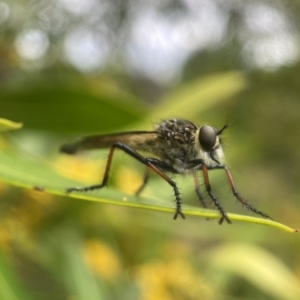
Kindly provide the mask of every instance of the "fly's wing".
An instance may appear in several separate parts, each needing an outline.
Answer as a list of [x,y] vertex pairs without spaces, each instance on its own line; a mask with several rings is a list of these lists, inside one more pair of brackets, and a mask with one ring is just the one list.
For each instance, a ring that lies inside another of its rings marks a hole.
[[60,152],[68,154],[74,154],[82,150],[99,149],[108,148],[112,146],[115,142],[121,142],[136,150],[151,152],[151,144],[154,144],[158,137],[158,132],[154,131],[135,131],[131,132],[127,132],[110,134],[89,136],[81,139],[72,143],[65,144],[60,147]]

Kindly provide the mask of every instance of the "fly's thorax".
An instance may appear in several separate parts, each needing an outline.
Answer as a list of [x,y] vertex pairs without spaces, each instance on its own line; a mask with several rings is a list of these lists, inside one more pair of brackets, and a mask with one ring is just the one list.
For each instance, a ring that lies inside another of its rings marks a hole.
[[159,133],[159,137],[161,141],[165,141],[167,146],[170,148],[189,148],[193,146],[195,139],[195,133],[198,127],[193,123],[189,121],[180,119],[173,119],[164,121],[158,126],[157,130]]

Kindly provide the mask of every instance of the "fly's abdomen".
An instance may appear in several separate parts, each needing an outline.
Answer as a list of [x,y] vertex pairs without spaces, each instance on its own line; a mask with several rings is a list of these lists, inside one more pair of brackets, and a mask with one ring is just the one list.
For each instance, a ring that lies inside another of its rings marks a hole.
[[67,154],[74,154],[80,151],[85,150],[98,149],[102,149],[111,147],[114,143],[119,142],[125,144],[130,147],[136,150],[140,150],[149,152],[153,152],[151,148],[155,148],[155,142],[157,138],[157,132],[141,131],[137,131],[135,132],[128,132],[112,134],[102,135],[97,135],[86,137],[80,140],[76,141],[72,143],[65,144],[61,146],[60,151]]

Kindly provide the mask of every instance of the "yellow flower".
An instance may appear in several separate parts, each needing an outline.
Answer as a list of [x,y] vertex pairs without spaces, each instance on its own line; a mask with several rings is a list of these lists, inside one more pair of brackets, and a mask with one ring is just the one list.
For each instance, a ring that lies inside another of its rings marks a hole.
[[114,252],[111,247],[104,243],[97,240],[93,239],[86,242],[84,246],[83,252],[84,258],[87,263],[94,272],[103,278],[107,280],[113,280],[119,275],[120,271],[120,262],[118,256]]

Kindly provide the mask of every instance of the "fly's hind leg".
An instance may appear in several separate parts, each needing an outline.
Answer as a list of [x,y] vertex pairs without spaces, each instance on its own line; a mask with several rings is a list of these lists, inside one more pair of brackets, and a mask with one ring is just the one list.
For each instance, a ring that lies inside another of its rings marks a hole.
[[110,151],[108,157],[102,183],[84,187],[71,187],[66,189],[66,193],[68,194],[72,192],[83,192],[92,191],[98,189],[100,189],[106,186],[108,181],[110,170],[111,165],[114,152],[114,151],[116,147],[114,144],[110,149]]
[[[172,167],[161,161],[157,159],[153,158],[146,158],[141,155],[133,149],[125,144],[120,142],[116,142],[111,146],[107,162],[103,179],[101,184],[94,185],[80,188],[76,187],[67,188],[66,192],[69,193],[76,191],[81,192],[89,191],[102,188],[107,185],[111,165],[114,151],[117,148],[122,150],[129,155],[145,165],[150,169],[154,171],[172,187],[175,195],[176,210],[175,214],[173,218],[176,219],[180,215],[184,220],[185,216],[182,212],[182,205],[179,190],[175,182],[169,177],[163,171],[177,173]],[[148,181],[147,177],[143,182],[147,182],[142,185],[142,189]]]

